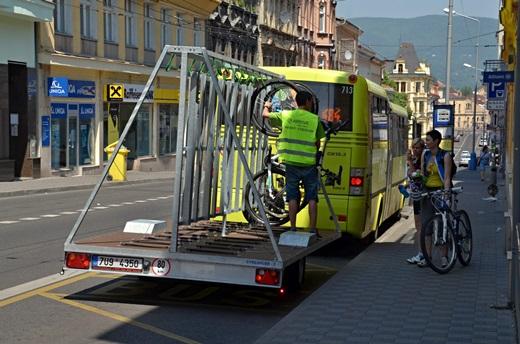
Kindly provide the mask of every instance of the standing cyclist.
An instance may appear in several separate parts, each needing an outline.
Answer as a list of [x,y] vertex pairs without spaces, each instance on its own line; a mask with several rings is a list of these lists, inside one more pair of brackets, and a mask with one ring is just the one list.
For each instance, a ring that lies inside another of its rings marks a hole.
[[[427,133],[425,142],[427,148],[423,153],[421,161],[422,170],[423,174],[426,178],[424,185],[426,192],[442,189],[449,190],[452,183],[451,179],[452,163],[452,158],[450,153],[439,148],[442,137],[441,133],[436,130],[432,130]],[[422,229],[424,230],[426,224],[430,218],[434,216],[435,210],[429,197],[421,199],[421,207]],[[443,265],[447,264],[447,256],[441,258]],[[426,261],[423,260],[417,264],[422,267],[426,265]],[[447,247],[446,254],[447,255]]]
[[289,204],[289,214],[291,230],[296,231],[296,218],[298,210],[299,188],[300,181],[304,181],[305,197],[309,205],[310,231],[320,237],[316,228],[319,179],[317,167],[317,152],[320,145],[320,141],[325,135],[319,116],[311,112],[313,104],[313,97],[309,92],[299,91],[296,95],[296,103],[299,108],[292,110],[285,110],[281,112],[270,112],[271,106],[269,102],[264,103],[263,117],[270,119],[272,125],[282,129],[278,139],[278,151],[282,161],[286,166],[287,199]]
[[[408,177],[412,177],[415,172],[421,172],[421,159],[424,149],[425,144],[423,139],[419,138],[415,138],[412,142],[412,149],[411,153],[409,153],[407,161],[408,169],[407,173]],[[415,226],[416,230],[415,239],[416,246],[418,247],[418,253],[414,256],[407,259],[407,262],[411,264],[416,264],[424,260],[423,254],[422,254],[420,246],[421,218],[421,209],[420,200],[413,199],[413,209]],[[421,187],[422,185],[418,186]]]

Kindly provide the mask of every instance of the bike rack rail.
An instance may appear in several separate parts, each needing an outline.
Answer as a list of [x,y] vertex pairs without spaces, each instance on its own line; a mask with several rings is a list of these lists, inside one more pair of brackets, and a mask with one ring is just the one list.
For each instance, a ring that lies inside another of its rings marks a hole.
[[[88,199],[65,242],[65,250],[73,248],[73,241],[109,170],[128,133],[147,94],[161,69],[170,70],[180,66],[179,113],[176,158],[176,177],[174,181],[174,192],[172,208],[172,234],[170,252],[177,252],[177,242],[179,226],[202,220],[206,220],[220,215],[224,218],[222,232],[225,236],[226,215],[232,212],[243,210],[242,191],[241,185],[248,181],[253,185],[253,171],[261,166],[268,144],[268,138],[253,126],[248,112],[251,95],[256,85],[280,76],[234,59],[209,51],[202,47],[171,46],[167,45],[163,50],[124,129],[111,157],[104,168],[101,177]],[[266,218],[265,209],[261,205],[260,212],[264,219],[276,260],[282,260],[273,232]],[[257,202],[261,203],[258,191],[254,186],[252,190]],[[236,175],[234,169],[236,158],[238,166]]]

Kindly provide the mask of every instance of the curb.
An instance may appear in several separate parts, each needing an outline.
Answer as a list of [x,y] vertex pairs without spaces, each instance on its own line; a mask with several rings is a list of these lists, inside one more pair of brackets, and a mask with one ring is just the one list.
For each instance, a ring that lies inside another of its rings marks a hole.
[[[97,183],[92,183],[94,184],[75,185],[47,188],[18,190],[16,191],[0,192],[0,198],[4,198],[20,196],[32,195],[37,194],[52,193],[79,190],[85,190],[94,188]],[[173,179],[174,178],[158,178],[156,179],[146,179],[133,181],[119,182],[107,182],[110,183],[103,186],[109,188],[148,183],[153,183]]]

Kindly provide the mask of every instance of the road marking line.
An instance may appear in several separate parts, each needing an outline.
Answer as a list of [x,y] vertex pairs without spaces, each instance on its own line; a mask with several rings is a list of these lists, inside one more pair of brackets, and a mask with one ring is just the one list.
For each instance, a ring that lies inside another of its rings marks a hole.
[[121,322],[143,329],[156,334],[188,344],[200,344],[199,342],[173,333],[151,325],[138,321],[132,319],[125,316],[108,311],[72,300],[66,299],[59,295],[47,292],[41,292],[39,295],[68,305],[74,307]]
[[154,201],[158,200],[158,198],[148,198],[147,201]]
[[[0,308],[7,306],[7,305],[21,301],[39,294],[45,292],[64,286],[71,284],[84,279],[89,278],[95,275],[95,272],[78,272],[74,271],[75,275],[72,277],[65,277],[61,275],[53,275],[45,277],[39,280],[33,281],[11,288],[0,291]],[[65,278],[65,279],[55,283],[53,283],[55,280],[60,278]]]
[[98,206],[94,207],[94,209],[108,209],[108,207],[106,206]]
[[45,214],[47,215],[42,215],[39,217],[48,218],[53,218],[61,216],[57,214]]
[[145,203],[148,201],[144,200],[136,200],[135,203]]
[[320,269],[310,269],[312,270],[306,269],[306,271],[324,271],[322,270],[335,272],[339,271],[336,269],[321,265],[313,263],[306,263],[307,266],[312,266]]
[[78,213],[74,211],[62,211],[64,212],[60,212],[60,214],[65,215],[70,215]]
[[7,221],[0,221],[0,224],[12,224],[20,222],[21,221],[11,221],[5,220]]
[[123,202],[120,204],[125,205],[131,205],[135,203],[133,202]]
[[123,205],[120,204],[111,204],[107,206],[111,207],[119,207]]
[[41,219],[38,217],[39,218],[31,217],[24,217],[26,218],[21,218],[18,220],[27,221],[33,221]]
[[169,196],[161,196],[156,198],[160,199],[166,199],[171,197]]

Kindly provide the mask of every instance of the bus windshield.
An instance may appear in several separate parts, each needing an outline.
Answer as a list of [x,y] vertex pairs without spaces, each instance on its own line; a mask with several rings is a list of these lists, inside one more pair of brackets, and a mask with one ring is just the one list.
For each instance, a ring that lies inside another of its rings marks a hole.
[[322,120],[329,122],[347,121],[347,124],[340,130],[345,131],[352,131],[353,107],[353,102],[354,86],[347,84],[338,84],[314,82],[306,82],[298,81],[311,88],[319,100],[319,114]]

